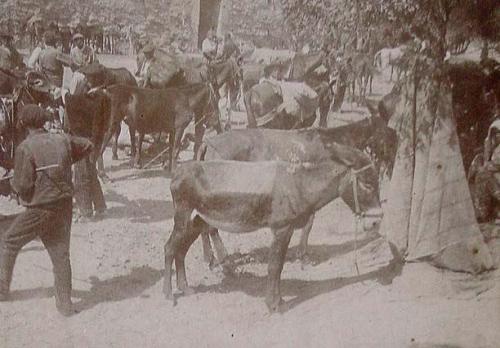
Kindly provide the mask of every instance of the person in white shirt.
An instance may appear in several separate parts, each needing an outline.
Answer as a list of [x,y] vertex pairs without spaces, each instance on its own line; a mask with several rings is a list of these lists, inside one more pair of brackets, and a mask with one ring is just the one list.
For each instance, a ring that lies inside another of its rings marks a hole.
[[210,29],[207,34],[207,36],[202,43],[202,53],[204,57],[208,62],[209,63],[216,59],[218,50],[218,44],[216,35],[214,30]]
[[77,33],[72,37],[73,45],[71,49],[70,54],[72,69],[74,71],[73,75],[72,80],[69,87],[69,92],[74,95],[84,93],[87,85],[85,76],[78,71],[80,68],[90,64],[95,61],[95,54],[92,48],[84,44],[84,37],[81,33]]

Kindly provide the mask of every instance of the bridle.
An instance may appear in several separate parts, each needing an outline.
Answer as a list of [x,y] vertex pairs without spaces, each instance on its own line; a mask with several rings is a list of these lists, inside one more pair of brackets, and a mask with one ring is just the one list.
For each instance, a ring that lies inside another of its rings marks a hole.
[[384,215],[382,214],[368,214],[364,212],[362,212],[360,207],[358,193],[358,175],[374,167],[373,163],[371,163],[359,169],[355,169],[351,168],[351,178],[353,193],[355,207],[355,211],[354,212],[355,216],[360,218],[369,217],[381,217]]

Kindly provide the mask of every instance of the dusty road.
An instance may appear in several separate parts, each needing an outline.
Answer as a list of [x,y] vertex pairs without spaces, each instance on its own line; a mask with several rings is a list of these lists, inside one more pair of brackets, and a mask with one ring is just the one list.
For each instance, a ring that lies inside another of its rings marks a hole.
[[[104,185],[109,211],[105,220],[74,224],[72,233],[73,299],[81,313],[70,318],[61,318],[55,310],[52,288],[53,282],[50,261],[40,242],[35,241],[26,246],[18,257],[12,287],[13,302],[0,303],[0,347],[329,347],[500,347],[500,275],[498,271],[477,278],[439,270],[423,263],[400,266],[391,264],[392,256],[381,237],[359,233],[356,237],[353,216],[342,202],[336,200],[318,213],[310,239],[310,252],[313,265],[303,265],[294,258],[299,235],[294,235],[282,276],[282,290],[289,309],[282,314],[268,315],[264,300],[267,251],[271,236],[269,231],[263,230],[243,235],[221,234],[230,253],[238,253],[239,265],[234,276],[224,276],[220,270],[211,271],[203,261],[200,242],[196,241],[187,256],[188,281],[195,290],[195,295],[178,297],[177,305],[173,306],[162,297],[163,246],[172,228],[172,205],[167,174],[157,166],[147,170],[130,169],[123,150],[118,161],[112,161],[108,152],[105,159],[112,182]],[[334,124],[360,116],[364,110],[339,114],[329,121]],[[12,203],[0,197],[0,211],[5,214],[19,209]],[[389,88],[381,76],[375,90],[381,95]],[[130,62],[103,58],[104,63],[122,66]],[[189,158],[193,155],[188,149],[181,156]],[[359,266],[360,275],[356,273],[355,261]]]

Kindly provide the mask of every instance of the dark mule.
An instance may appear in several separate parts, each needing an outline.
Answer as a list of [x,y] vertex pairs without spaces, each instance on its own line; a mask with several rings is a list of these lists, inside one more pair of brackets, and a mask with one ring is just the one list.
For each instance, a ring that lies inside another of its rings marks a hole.
[[[163,291],[167,299],[173,300],[172,285],[172,264],[175,258],[178,290],[189,292],[185,270],[185,256],[194,240],[210,226],[235,233],[245,233],[268,227],[273,231],[274,239],[269,251],[268,284],[266,303],[270,311],[278,311],[282,302],[280,288],[280,277],[289,243],[294,229],[304,227],[311,215],[336,198],[342,197],[345,203],[357,214],[373,209],[381,209],[378,197],[378,177],[368,157],[360,151],[336,144],[338,152],[337,161],[325,161],[319,164],[282,162],[193,161],[180,165],[175,172],[171,182],[171,190],[175,209],[173,230],[168,241],[165,245],[165,271]],[[191,219],[194,212],[197,216]]]
[[[121,84],[131,86],[137,86],[137,83],[133,75],[125,68],[109,68],[105,67],[99,63],[94,63],[80,69],[79,72],[85,75],[90,89],[94,89],[105,88],[112,85]],[[112,145],[112,159],[118,159],[117,149],[118,139],[121,132],[121,125],[118,125],[117,131],[114,135]],[[133,134],[129,131],[132,142]],[[103,166],[100,171],[104,171]],[[81,101],[85,100],[83,97]]]
[[169,142],[170,146],[169,155],[169,168],[172,168],[175,138],[175,114],[189,113],[189,107],[187,98],[173,89],[148,89],[123,85],[113,85],[102,90],[110,99],[110,107],[111,113],[109,121],[106,127],[103,143],[101,147],[101,155],[104,151],[106,146],[122,121],[126,118],[131,134],[134,135],[137,130],[139,135],[136,146],[135,135],[131,137],[131,164],[141,167],[141,160],[142,144],[146,133],[166,131],[169,136]]

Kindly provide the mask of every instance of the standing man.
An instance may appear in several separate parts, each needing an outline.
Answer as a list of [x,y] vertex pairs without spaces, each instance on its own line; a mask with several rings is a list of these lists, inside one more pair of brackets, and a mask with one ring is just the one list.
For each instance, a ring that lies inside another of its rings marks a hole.
[[[25,66],[22,56],[17,50],[13,44],[13,35],[8,32],[0,32],[0,45],[2,52],[0,52],[0,67],[8,66],[8,70],[9,69],[21,68]],[[4,58],[6,60],[4,63]]]
[[332,111],[336,112],[340,111],[344,100],[346,91],[349,86],[350,82],[350,74],[352,70],[351,57],[348,57],[347,61],[344,62],[342,57],[337,58],[338,73],[336,85],[336,90],[334,96],[334,102],[332,106]]
[[84,93],[86,89],[86,80],[85,75],[77,70],[92,63],[95,61],[95,54],[92,48],[84,44],[84,37],[81,33],[76,33],[72,39],[73,45],[71,49],[70,54],[72,69],[74,71],[72,79],[69,90],[71,94],[77,94]]
[[151,66],[155,60],[155,47],[151,44],[147,43],[142,50],[144,56],[144,60],[138,69],[137,75],[139,79],[138,80],[138,86],[141,87],[146,88],[150,87],[151,83]]
[[9,228],[0,238],[0,301],[7,301],[16,257],[23,246],[39,236],[48,252],[53,265],[56,307],[62,315],[67,316],[74,314],[71,300],[72,280],[69,250],[72,215],[72,201],[73,191],[71,165],[91,153],[92,143],[86,139],[59,134],[48,133],[42,128],[47,119],[46,111],[36,105],[30,104],[22,109],[19,116],[21,125],[27,129],[29,135],[16,149],[14,173],[11,183],[12,189],[19,197],[26,210],[17,217]]

